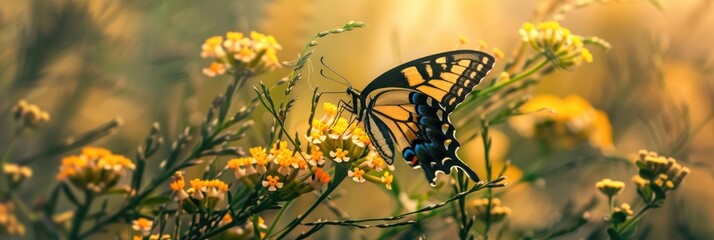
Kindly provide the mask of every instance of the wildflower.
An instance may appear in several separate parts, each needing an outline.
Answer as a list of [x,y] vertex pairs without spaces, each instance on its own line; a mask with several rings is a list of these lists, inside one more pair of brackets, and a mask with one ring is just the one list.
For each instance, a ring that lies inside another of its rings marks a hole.
[[89,147],[85,147],[79,155],[70,156],[63,158],[57,178],[60,181],[68,180],[76,186],[80,188],[90,190],[99,193],[114,186],[124,174],[125,170],[132,170],[136,167],[133,162],[127,158],[121,155],[116,155],[104,148]]
[[393,181],[394,177],[394,176],[389,173],[391,172],[385,171],[382,177],[381,178],[381,182],[385,184],[387,189],[392,190],[392,185],[391,185]]
[[27,179],[31,178],[33,171],[29,168],[24,166],[20,166],[16,164],[8,163],[3,164],[3,170],[4,174],[7,178],[11,189],[14,189]]
[[519,31],[522,37],[523,42],[527,43],[536,51],[544,55],[550,61],[554,64],[562,68],[568,68],[579,65],[584,61],[589,63],[593,60],[590,51],[583,46],[583,38],[579,36],[571,34],[570,30],[561,26],[557,21],[540,22],[537,26],[529,22],[525,23]]
[[598,110],[593,107],[584,99],[576,95],[572,95],[565,98],[561,98],[553,95],[538,95],[524,104],[520,109],[521,112],[529,114],[509,119],[509,123],[517,132],[527,137],[533,137],[548,144],[548,146],[560,148],[572,148],[581,143],[587,142],[605,152],[609,152],[613,150],[612,135],[612,129],[607,115],[602,111]]
[[0,202],[0,236],[7,235],[11,235],[24,236],[26,232],[25,226],[18,220],[14,212],[15,210],[14,205],[10,202]]
[[201,47],[202,51],[201,53],[201,57],[206,58],[212,57],[217,58],[221,58],[225,56],[226,54],[223,48],[221,48],[221,45],[223,41],[223,37],[221,36],[214,36],[205,40],[204,44]]
[[216,75],[220,75],[225,74],[226,70],[226,68],[224,64],[217,62],[212,62],[210,66],[208,68],[204,68],[202,71],[204,74],[210,77],[215,77]]
[[[505,219],[509,215],[511,214],[512,210],[508,207],[501,205],[501,201],[497,198],[493,198],[489,200],[488,198],[481,198],[473,200],[471,204],[472,208],[474,208],[476,217],[478,219],[484,221],[488,219],[493,223],[499,222]],[[488,205],[490,200],[490,206]]]
[[278,181],[280,180],[280,177],[279,176],[268,175],[264,181],[262,182],[262,186],[264,187],[268,187],[268,190],[271,191],[275,191],[283,187],[283,183]]
[[361,148],[365,148],[366,146],[371,144],[371,140],[366,132],[360,128],[356,128],[353,132],[353,137],[352,135],[353,143]]
[[641,183],[654,183],[654,185],[661,187],[666,191],[667,190],[675,189],[680,185],[682,181],[691,171],[689,168],[681,166],[675,158],[660,156],[655,152],[649,152],[645,150],[639,150],[639,159],[635,162],[640,169],[639,176],[636,180]]
[[460,45],[468,44],[469,40],[465,36],[461,35],[458,37],[458,41]]
[[313,169],[313,179],[311,183],[314,189],[319,189],[325,184],[330,183],[331,179],[330,175],[321,168],[318,167]]
[[383,168],[388,165],[387,164],[385,160],[381,157],[381,155],[373,151],[369,152],[366,158],[366,160],[361,166],[365,165],[372,169],[376,171],[383,171]]
[[170,184],[170,187],[175,194],[175,197],[174,197],[177,201],[181,201],[186,199],[190,196],[188,194],[184,189],[185,185],[185,181],[183,176],[183,172],[179,171],[176,171],[173,176],[173,180]]
[[200,200],[204,199],[205,195],[204,197],[203,191],[205,191],[204,181],[203,181],[200,179],[194,179],[190,181],[190,182],[192,193],[191,198],[192,196],[193,199]]
[[633,216],[634,212],[631,208],[629,204],[625,203],[624,203],[619,207],[615,207],[614,210],[615,213],[620,212],[625,213],[626,216]]
[[620,181],[612,181],[611,179],[607,178],[596,183],[596,187],[600,192],[609,197],[612,197],[620,193],[623,188],[625,187],[625,183]]
[[271,70],[281,66],[276,54],[282,47],[273,36],[269,36],[256,32],[251,32],[249,38],[240,32],[227,32],[225,39],[221,36],[216,36],[208,38],[201,47],[201,57],[214,59],[211,66],[202,70],[204,74],[211,77],[224,74],[229,70],[241,69],[248,69],[255,73],[259,73],[267,70]]
[[29,103],[24,100],[20,100],[13,108],[13,115],[16,121],[23,126],[34,128],[44,123],[49,121],[50,117],[49,113],[42,110],[37,106]]
[[330,151],[330,156],[334,158],[333,159],[334,161],[339,163],[344,161],[345,162],[349,161],[350,159],[351,158],[347,156],[349,152],[346,150],[341,149],[343,148],[338,148],[334,151]]
[[493,47],[492,52],[495,58],[498,59],[503,59],[505,55],[503,51],[501,49]]
[[258,172],[252,164],[256,162],[254,158],[253,158],[243,157],[245,158],[240,158],[232,159],[227,162],[227,164],[226,168],[230,169],[234,169],[234,176],[238,179],[239,179],[245,176],[255,174]]
[[320,147],[316,145],[312,145],[311,153],[307,157],[308,160],[311,166],[320,166],[324,164],[325,162],[325,158],[322,151],[320,151]]
[[488,48],[488,44],[487,42],[483,40],[479,40],[479,45],[477,49],[482,50],[484,50]]
[[267,170],[266,166],[269,162],[269,158],[266,153],[266,150],[262,147],[254,147],[249,149],[251,156],[255,161],[256,165],[256,171],[261,174],[264,174]]
[[365,180],[363,176],[365,173],[365,171],[357,167],[356,166],[353,170],[349,170],[348,172],[348,176],[350,177],[356,182],[360,183],[365,182]]
[[140,235],[145,236],[149,236],[152,228],[153,223],[151,220],[144,218],[139,218],[139,219],[132,221],[132,229],[140,234]]

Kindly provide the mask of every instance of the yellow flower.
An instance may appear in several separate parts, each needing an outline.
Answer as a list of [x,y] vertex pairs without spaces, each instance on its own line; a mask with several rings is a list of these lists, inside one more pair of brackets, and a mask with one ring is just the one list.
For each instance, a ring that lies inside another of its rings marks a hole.
[[27,179],[31,178],[33,171],[29,167],[21,166],[16,164],[10,163],[5,163],[3,166],[3,171],[5,175],[8,179],[11,189],[14,189]]
[[271,191],[275,191],[283,187],[283,183],[278,181],[280,180],[280,177],[279,176],[268,175],[264,181],[262,182],[262,186],[264,187],[268,187],[268,190]]
[[334,151],[330,151],[330,156],[333,157],[333,161],[340,163],[341,162],[348,162],[350,159],[351,158],[347,156],[349,152],[346,150],[341,149],[343,148],[338,148]]
[[389,173],[391,172],[385,171],[382,177],[381,178],[381,182],[385,184],[387,189],[392,190],[392,185],[391,185],[393,181],[394,177],[394,176]]
[[267,170],[267,165],[269,162],[269,158],[267,154],[266,155],[266,150],[262,147],[254,147],[249,149],[249,151],[251,155],[256,164],[256,171],[261,174],[264,174]]
[[170,188],[175,192],[175,197],[174,197],[177,201],[181,201],[186,199],[190,196],[188,194],[184,189],[185,185],[185,181],[183,176],[183,172],[179,171],[176,171],[173,176],[173,180],[170,184]]
[[360,166],[362,167],[366,165],[368,167],[376,171],[383,171],[384,167],[388,165],[384,159],[378,153],[374,151],[370,151],[366,157],[366,161],[363,162]]
[[244,157],[245,158],[240,158],[232,159],[227,162],[227,164],[226,168],[230,169],[234,169],[234,176],[235,176],[237,180],[245,176],[255,174],[258,172],[252,164],[256,162],[254,158]]
[[306,156],[309,161],[310,165],[315,166],[320,166],[324,164],[325,162],[325,158],[323,153],[320,149],[320,147],[316,145],[312,145],[310,155]]
[[204,44],[201,47],[202,51],[201,53],[201,57],[206,58],[212,57],[219,58],[224,57],[226,54],[224,50],[221,46],[223,42],[223,37],[219,36],[214,36],[205,40]]
[[151,220],[144,218],[139,218],[139,219],[132,221],[132,229],[140,234],[140,235],[145,236],[149,236],[152,228],[153,223]]
[[217,62],[212,62],[210,66],[207,68],[205,68],[202,70],[204,74],[210,77],[215,77],[216,75],[220,75],[225,74],[226,70],[226,68],[224,64]]
[[542,54],[546,57],[554,64],[563,68],[568,68],[579,65],[584,61],[588,62],[592,62],[592,56],[588,50],[584,48],[582,37],[571,34],[570,30],[561,26],[557,21],[548,21],[535,25],[529,22],[525,23],[519,31],[523,41],[528,44],[536,51]]
[[207,39],[202,46],[201,56],[205,58],[213,58],[214,61],[210,67],[203,70],[203,73],[211,77],[223,74],[228,70],[243,69],[248,69],[255,73],[259,73],[268,70],[272,70],[281,66],[276,54],[282,47],[273,36],[269,36],[256,32],[251,32],[250,38],[245,37],[243,33],[239,32],[227,32],[225,40],[220,36],[215,36]]
[[495,58],[498,59],[503,59],[505,55],[503,51],[501,49],[493,47],[492,52]]
[[527,114],[509,119],[510,125],[518,132],[522,135],[528,137],[534,137],[547,143],[551,146],[562,148],[572,148],[581,143],[588,142],[592,145],[606,152],[611,152],[614,148],[612,141],[612,129],[607,115],[603,112],[592,107],[585,99],[575,95],[571,95],[565,98],[561,98],[554,95],[538,95],[526,103],[521,107],[520,111]]
[[623,212],[627,215],[625,216],[633,216],[634,212],[629,204],[625,203],[622,203],[620,207],[616,207],[613,209],[615,213],[616,212]]
[[651,182],[663,188],[665,191],[677,188],[685,177],[690,174],[691,170],[690,169],[679,164],[677,160],[671,157],[659,156],[656,152],[652,152],[645,150],[639,150],[639,159],[635,162],[640,169],[639,176],[633,179],[637,185],[645,185]]
[[80,155],[74,155],[63,158],[57,178],[60,181],[68,180],[76,186],[80,188],[90,190],[96,192],[101,192],[114,186],[124,174],[125,170],[132,170],[136,167],[133,162],[127,158],[121,155],[116,155],[112,153],[107,149],[91,147],[85,147]]
[[502,207],[500,199],[496,198],[492,198],[490,202],[490,209],[489,206],[489,198],[480,198],[472,201],[471,206],[475,211],[476,218],[484,222],[488,218],[490,218],[490,222],[495,223],[499,222],[505,219],[512,211],[509,207],[503,206]]
[[362,183],[366,181],[363,176],[365,173],[365,171],[357,167],[356,166],[353,170],[349,170],[348,172],[348,176],[352,178],[354,182]]
[[25,226],[18,220],[15,214],[15,210],[14,205],[10,202],[0,202],[0,235],[11,235],[24,236],[26,232]]
[[20,123],[24,126],[34,128],[44,123],[49,121],[50,117],[49,113],[40,109],[38,106],[29,103],[24,100],[20,100],[13,108],[13,115],[16,121]]
[[311,183],[314,189],[319,189],[325,184],[330,183],[331,179],[330,175],[321,168],[318,167],[313,169],[313,179]]
[[609,197],[612,197],[620,193],[625,186],[625,183],[620,181],[612,181],[611,179],[607,178],[596,183],[596,187],[600,192]]

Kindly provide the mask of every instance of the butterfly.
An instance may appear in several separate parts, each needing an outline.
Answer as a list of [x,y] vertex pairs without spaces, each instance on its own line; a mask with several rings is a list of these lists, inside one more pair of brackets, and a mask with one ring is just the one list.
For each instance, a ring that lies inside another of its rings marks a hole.
[[454,167],[461,169],[474,181],[479,181],[477,174],[456,155],[460,145],[455,136],[455,128],[448,117],[452,112],[474,89],[492,68],[495,62],[493,56],[483,52],[471,50],[456,50],[432,55],[416,59],[398,66],[384,73],[375,79],[360,92],[348,85],[346,93],[352,97],[352,101],[344,104],[346,110],[356,115],[356,120],[363,122],[375,148],[382,157],[391,165],[395,157],[395,146],[400,148],[403,157],[411,167],[423,169],[428,182],[434,187],[438,172],[449,174]]

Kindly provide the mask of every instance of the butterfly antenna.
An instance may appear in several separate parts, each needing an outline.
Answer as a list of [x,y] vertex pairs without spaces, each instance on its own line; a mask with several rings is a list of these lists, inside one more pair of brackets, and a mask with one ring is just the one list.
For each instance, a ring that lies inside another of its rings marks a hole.
[[330,80],[341,84],[346,84],[343,82],[328,76],[324,73],[324,69],[321,69],[320,72],[321,75],[326,78]]
[[349,80],[348,80],[342,75],[329,66],[324,62],[324,56],[320,58],[320,60],[321,64],[328,69],[333,73],[340,77],[343,81],[344,79],[344,84],[351,87],[352,86]]

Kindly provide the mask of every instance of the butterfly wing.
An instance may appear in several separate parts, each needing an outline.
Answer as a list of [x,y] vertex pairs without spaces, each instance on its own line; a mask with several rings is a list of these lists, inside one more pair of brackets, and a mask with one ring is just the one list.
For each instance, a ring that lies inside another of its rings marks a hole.
[[492,68],[495,62],[494,58],[490,54],[472,50],[457,50],[428,56],[405,63],[386,72],[378,77],[363,89],[362,95],[368,98],[379,91],[375,90],[387,88],[404,88],[422,92],[440,102],[447,112],[452,112],[474,89]]
[[438,172],[449,173],[453,167],[461,168],[473,181],[479,181],[478,176],[464,163],[460,160],[456,153],[460,145],[455,137],[455,130],[449,119],[450,113],[462,102],[493,66],[494,60],[490,55],[477,51],[462,50],[442,53],[418,59],[401,65],[383,74],[367,86],[362,93],[362,100],[367,103],[365,118],[365,125],[379,153],[391,163],[393,163],[395,143],[400,147],[404,158],[411,166],[422,168],[428,181],[433,185]]
[[[394,138],[401,148],[402,155],[409,165],[416,168],[422,168],[428,181],[434,186],[436,179],[437,172],[449,174],[454,167],[461,168],[473,181],[479,181],[478,175],[459,159],[457,152],[460,146],[455,137],[455,129],[449,120],[447,111],[434,99],[423,93],[405,90],[391,90],[380,94],[366,114],[366,130],[374,139],[373,143],[381,155],[391,163],[394,156]],[[394,95],[407,96],[403,101],[396,101],[393,97],[388,98],[390,103],[384,105],[381,98],[387,95]]]

